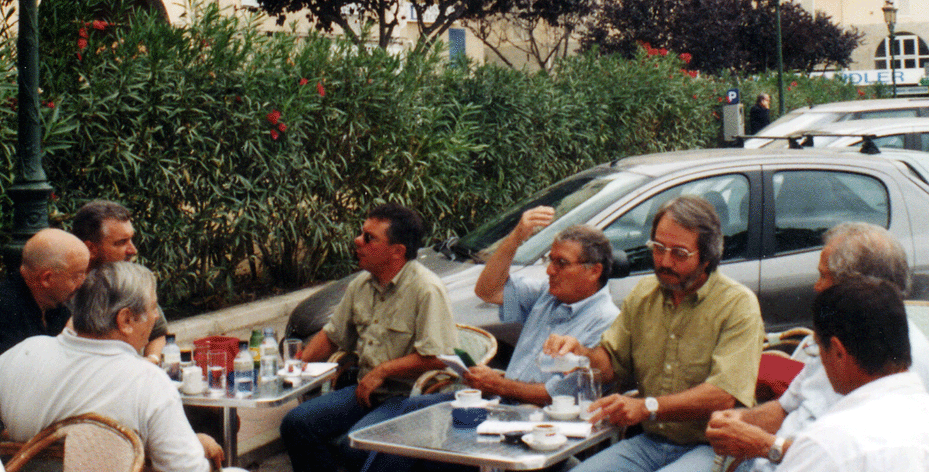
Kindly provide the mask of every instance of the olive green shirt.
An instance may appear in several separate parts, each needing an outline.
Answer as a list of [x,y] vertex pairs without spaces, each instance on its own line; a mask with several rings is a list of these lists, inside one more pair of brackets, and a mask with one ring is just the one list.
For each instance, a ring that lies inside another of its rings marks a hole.
[[[322,329],[341,350],[357,353],[359,359],[359,379],[379,364],[417,352],[424,356],[451,354],[457,345],[457,335],[445,287],[438,277],[418,262],[409,260],[397,275],[384,287],[370,273],[364,272],[350,282],[345,294],[328,322]],[[398,381],[385,386],[387,390],[394,391],[404,390],[407,394],[416,378],[406,379],[392,379]]]
[[[686,297],[678,307],[674,307],[670,292],[661,288],[655,276],[647,277],[637,284],[623,302],[620,315],[602,336],[601,343],[608,353],[619,383],[632,379],[642,395],[655,397],[681,392],[705,383],[711,384],[729,393],[743,406],[753,406],[755,389],[764,333],[764,328],[756,296],[746,287],[715,271],[696,292]],[[642,424],[646,432],[662,436],[679,444],[705,443],[706,421],[646,421]]]

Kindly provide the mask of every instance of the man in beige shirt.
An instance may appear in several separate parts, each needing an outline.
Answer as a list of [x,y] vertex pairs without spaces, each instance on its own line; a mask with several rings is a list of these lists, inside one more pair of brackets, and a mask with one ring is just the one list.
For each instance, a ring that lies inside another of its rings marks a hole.
[[713,206],[698,196],[681,196],[663,205],[654,218],[649,247],[653,253],[655,276],[643,279],[624,300],[620,315],[603,336],[599,345],[592,349],[584,347],[573,338],[554,335],[546,341],[545,351],[551,354],[573,353],[590,357],[592,366],[604,372],[604,381],[637,387],[643,398],[634,398],[616,394],[605,397],[593,404],[591,422],[605,420],[622,427],[641,424],[645,433],[617,443],[582,463],[575,471],[679,471],[710,470],[715,456],[703,433],[711,412],[739,404],[752,406],[764,328],[757,299],[749,289],[716,271],[722,252],[722,236],[718,217]]
[[[319,333],[313,336],[301,355],[308,362],[325,360],[338,349],[357,354],[359,359],[358,383],[306,402],[289,412],[281,423],[281,433],[295,471],[336,471],[339,463],[329,450],[330,441],[350,431],[395,415],[417,376],[426,371],[445,367],[436,355],[450,354],[458,343],[446,290],[438,277],[415,260],[424,232],[422,220],[416,212],[395,204],[385,204],[372,209],[363,225],[362,234],[355,238],[355,250],[362,273],[351,282],[331,318]],[[353,450],[341,443],[343,463],[355,469],[368,456],[367,452]]]

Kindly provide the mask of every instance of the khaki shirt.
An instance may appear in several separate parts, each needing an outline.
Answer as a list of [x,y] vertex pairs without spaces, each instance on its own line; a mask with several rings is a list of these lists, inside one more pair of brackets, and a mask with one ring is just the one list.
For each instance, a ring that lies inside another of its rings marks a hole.
[[[363,272],[350,283],[345,294],[328,322],[323,328],[329,339],[343,350],[356,353],[359,358],[359,379],[379,364],[416,352],[425,356],[452,354],[457,344],[457,332],[452,318],[449,300],[444,286],[437,276],[417,261],[408,261],[397,275],[385,286],[381,286],[369,272]],[[416,379],[399,379],[407,390]]]
[[[642,395],[655,397],[681,392],[704,383],[712,384],[731,394],[744,406],[753,406],[755,389],[764,333],[764,328],[756,296],[745,287],[714,270],[700,289],[687,297],[675,309],[670,293],[661,288],[655,275],[643,279],[624,300],[620,315],[602,337],[601,344],[609,355],[619,383],[632,379]],[[679,444],[705,443],[706,421],[644,421],[643,426],[646,432],[659,435]]]

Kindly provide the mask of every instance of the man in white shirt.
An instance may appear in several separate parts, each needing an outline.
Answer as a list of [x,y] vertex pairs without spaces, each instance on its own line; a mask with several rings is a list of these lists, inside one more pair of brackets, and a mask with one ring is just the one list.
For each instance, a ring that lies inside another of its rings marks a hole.
[[845,471],[868,472],[929,470],[929,395],[918,376],[909,370],[911,359],[906,315],[901,294],[891,283],[875,278],[861,277],[844,282],[821,293],[814,303],[813,318],[815,335],[823,365],[833,389],[843,397],[824,415],[798,435],[777,470],[797,472],[818,472]]
[[211,463],[219,469],[223,458],[222,448],[209,436],[195,434],[184,416],[178,391],[161,369],[137,354],[147,344],[150,331],[158,316],[154,275],[146,268],[130,262],[117,262],[103,265],[89,273],[72,300],[73,330],[67,327],[58,337],[36,336],[27,339],[0,356],[0,418],[12,440],[25,441],[55,421],[90,412],[110,417],[139,433],[154,470],[208,472]]

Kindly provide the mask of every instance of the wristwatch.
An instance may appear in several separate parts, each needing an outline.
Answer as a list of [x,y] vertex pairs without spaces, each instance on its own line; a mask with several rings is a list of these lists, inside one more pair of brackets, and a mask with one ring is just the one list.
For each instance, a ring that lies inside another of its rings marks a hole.
[[649,414],[649,420],[653,421],[656,420],[659,406],[657,399],[653,397],[645,397],[645,406]]
[[786,440],[784,437],[776,437],[774,442],[768,452],[767,456],[769,460],[773,463],[780,463],[783,458],[784,454],[784,447]]

